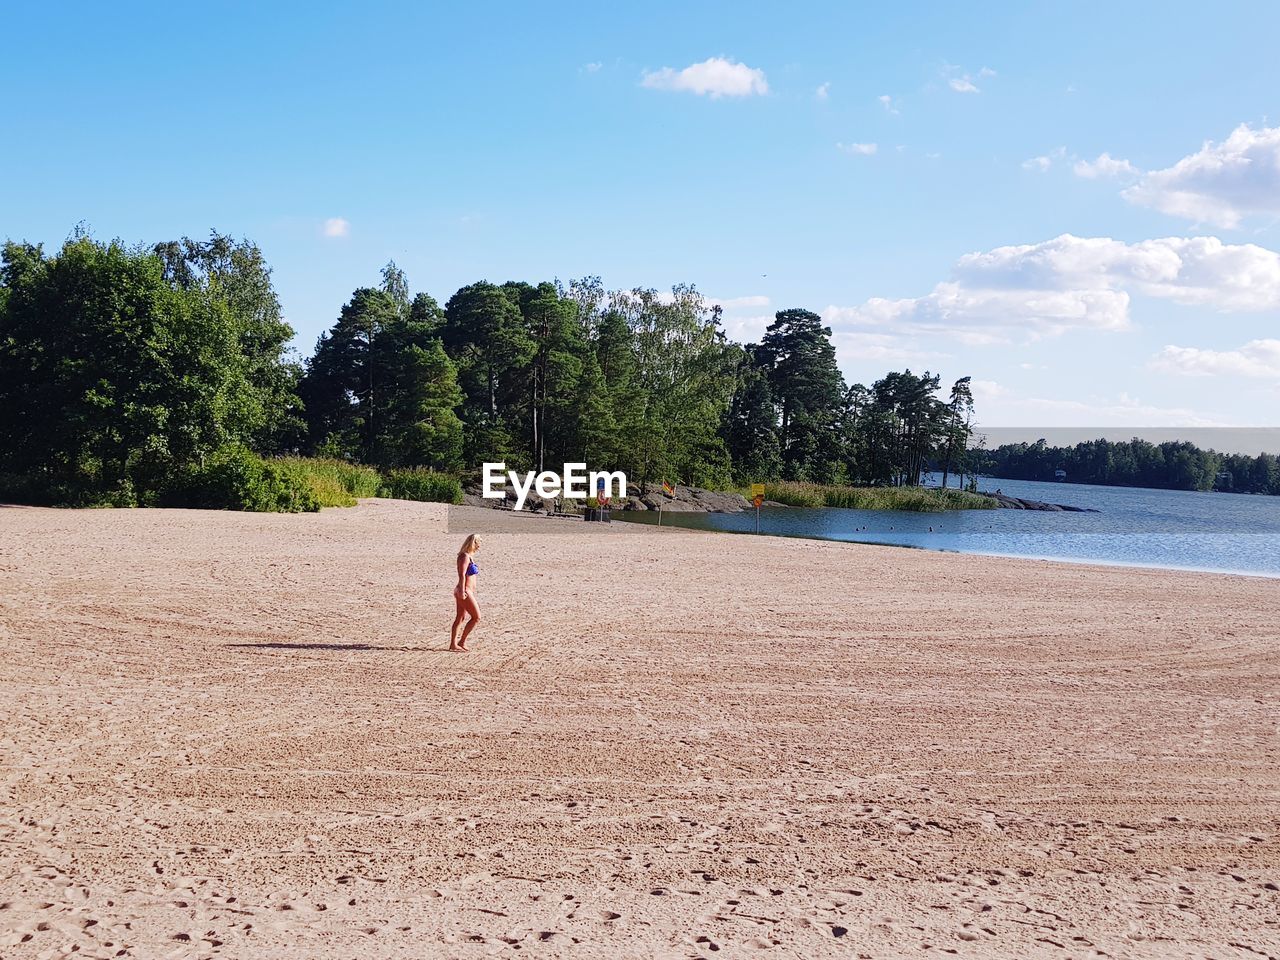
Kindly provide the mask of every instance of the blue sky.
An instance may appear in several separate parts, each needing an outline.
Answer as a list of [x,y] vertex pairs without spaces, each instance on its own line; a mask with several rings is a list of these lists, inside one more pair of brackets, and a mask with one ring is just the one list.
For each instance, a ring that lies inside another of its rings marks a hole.
[[1111,2],[881,5],[675,4],[616,5],[218,4],[11,6],[0,75],[7,97],[0,156],[0,235],[58,245],[81,220],[99,237],[152,241],[220,229],[262,245],[304,354],[356,286],[374,283],[388,258],[442,302],[464,282],[600,275],[610,288],[691,282],[724,304],[731,335],[757,338],[774,310],[805,305],[831,321],[846,377],[865,382],[900,367],[974,377],[986,425],[1275,426],[1280,389],[1280,94],[1280,5]]

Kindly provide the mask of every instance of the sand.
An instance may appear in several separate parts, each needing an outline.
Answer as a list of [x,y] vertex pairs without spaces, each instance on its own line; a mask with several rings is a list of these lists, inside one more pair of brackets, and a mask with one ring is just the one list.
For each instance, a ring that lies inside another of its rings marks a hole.
[[[969,557],[890,548],[593,525],[385,500],[313,516],[0,508],[0,957],[248,957],[893,957],[935,952],[964,957],[1258,957],[1280,955],[1280,585],[1275,580]],[[454,551],[471,527],[490,531],[479,557],[483,618],[468,656],[444,652]]]

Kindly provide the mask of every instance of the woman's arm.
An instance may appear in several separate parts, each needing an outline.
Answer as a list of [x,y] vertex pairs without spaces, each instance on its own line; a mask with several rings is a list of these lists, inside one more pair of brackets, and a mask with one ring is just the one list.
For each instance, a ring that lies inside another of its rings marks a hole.
[[468,568],[470,559],[468,554],[463,553],[459,553],[457,559],[458,581],[457,590],[458,594],[461,599],[466,599],[466,572]]

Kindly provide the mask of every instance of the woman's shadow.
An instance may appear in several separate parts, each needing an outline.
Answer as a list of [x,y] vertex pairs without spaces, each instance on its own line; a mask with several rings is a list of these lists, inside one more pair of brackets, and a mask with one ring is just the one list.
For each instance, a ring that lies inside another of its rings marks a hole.
[[356,651],[389,652],[449,652],[443,647],[391,646],[384,646],[359,643],[323,643],[301,642],[257,642],[253,643],[235,643],[223,644],[228,648],[269,649],[283,650],[347,652]]

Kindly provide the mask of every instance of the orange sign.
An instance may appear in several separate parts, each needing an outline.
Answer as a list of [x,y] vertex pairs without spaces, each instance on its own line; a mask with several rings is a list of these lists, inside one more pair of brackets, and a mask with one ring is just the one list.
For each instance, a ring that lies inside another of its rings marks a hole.
[[756,508],[760,508],[764,500],[763,494],[757,494],[753,499],[753,503]]

